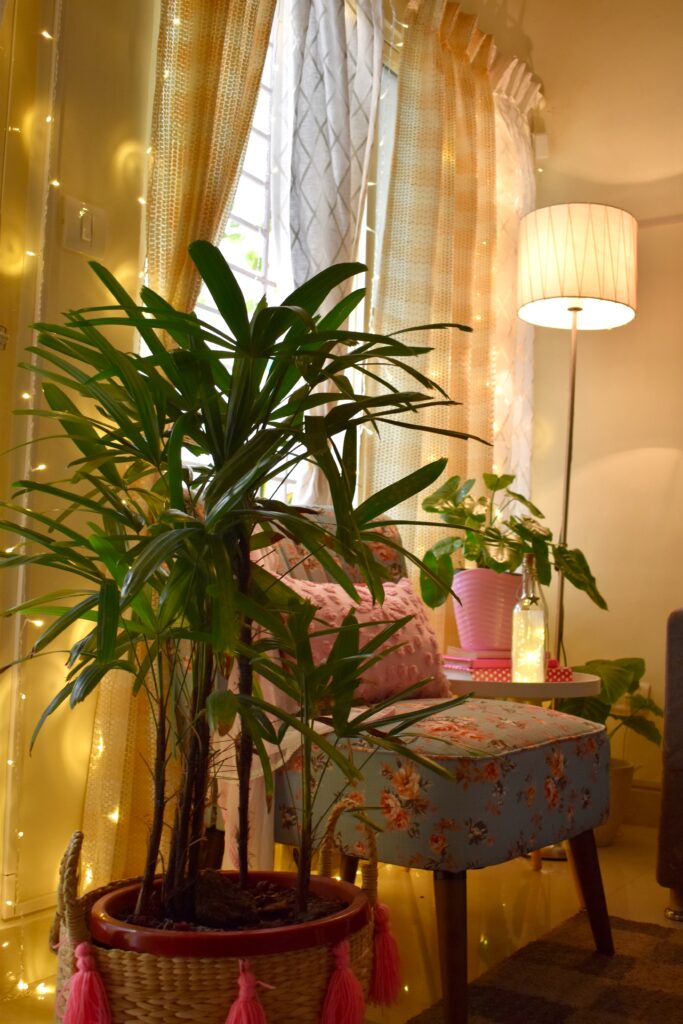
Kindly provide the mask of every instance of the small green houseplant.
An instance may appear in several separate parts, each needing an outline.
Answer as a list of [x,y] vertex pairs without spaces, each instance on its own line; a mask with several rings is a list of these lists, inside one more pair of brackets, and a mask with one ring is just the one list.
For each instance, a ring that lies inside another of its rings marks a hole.
[[554,541],[551,530],[538,520],[545,518],[541,510],[522,494],[512,489],[515,477],[511,474],[483,473],[483,482],[488,492],[476,497],[473,493],[476,481],[453,476],[421,503],[425,511],[438,514],[443,523],[457,532],[441,539],[426,552],[424,562],[429,571],[421,573],[422,598],[431,607],[437,607],[447,599],[455,574],[461,570],[452,557],[456,554],[480,568],[486,568],[500,574],[513,572],[521,565],[524,554],[534,554],[540,584],[546,585],[550,583],[553,568],[578,589],[584,591],[601,609],[607,607],[583,553]]
[[[640,658],[622,658],[613,660],[595,659],[574,667],[574,671],[597,675],[601,681],[600,693],[591,697],[568,698],[557,702],[557,710],[606,725],[610,739],[623,727],[653,743],[661,745],[662,735],[655,719],[663,717],[663,710],[654,700],[640,692],[640,684],[645,671],[645,661]],[[616,838],[627,808],[635,765],[628,760],[612,757],[610,763],[610,814],[606,822],[595,830],[597,845],[610,845]]]
[[[366,268],[358,264],[335,265],[308,281],[276,307],[261,301],[251,316],[233,273],[217,248],[200,240],[189,251],[226,324],[223,331],[175,308],[147,288],[139,305],[103,266],[92,267],[114,299],[111,306],[69,312],[63,324],[40,324],[29,367],[40,379],[45,406],[31,413],[48,419],[72,447],[73,457],[64,480],[19,480],[0,527],[17,542],[1,556],[6,570],[38,564],[59,572],[60,587],[9,610],[9,614],[38,615],[50,620],[26,657],[38,657],[67,639],[65,675],[34,731],[65,701],[73,707],[93,694],[108,672],[119,669],[130,677],[131,699],[144,695],[152,710],[157,735],[149,839],[136,913],[147,919],[155,894],[154,876],[162,866],[162,917],[194,921],[212,755],[210,725],[236,721],[239,788],[239,884],[248,889],[248,811],[252,760],[258,756],[268,779],[270,767],[264,744],[280,741],[285,726],[299,731],[307,759],[316,748],[356,779],[357,770],[329,740],[311,731],[324,708],[340,738],[371,731],[378,744],[398,748],[400,727],[414,720],[392,721],[389,736],[350,715],[354,680],[367,662],[382,655],[372,644],[359,645],[353,617],[346,622],[325,673],[316,672],[303,655],[313,611],[260,564],[260,553],[286,536],[302,546],[354,600],[359,596],[345,565],[354,566],[378,602],[388,573],[372,554],[383,515],[401,501],[434,483],[446,464],[440,459],[401,479],[355,507],[357,432],[412,413],[400,425],[410,428],[416,412],[451,400],[412,364],[427,348],[389,336],[343,330],[342,326],[365,292],[354,290],[323,315],[319,310],[332,291]],[[265,495],[269,483],[285,477],[304,461],[317,465],[333,496],[336,531],[327,528],[308,510]],[[360,395],[351,386],[349,370],[379,380],[375,367],[388,363],[404,369],[413,389]],[[288,715],[263,701],[256,676],[259,671],[299,702],[300,714]],[[303,903],[310,873],[311,818],[304,822],[299,891]],[[136,328],[145,344],[143,353],[119,350],[109,339],[113,332]],[[180,761],[180,787],[169,790],[165,768],[171,755]],[[294,659],[278,670],[268,658],[268,645],[276,644]],[[219,693],[228,662],[236,666],[236,693]],[[161,862],[161,841],[169,824],[169,852]],[[388,642],[397,626],[388,622],[382,638]]]
[[641,658],[593,659],[580,666],[574,666],[574,671],[591,674],[599,677],[601,681],[601,690],[596,696],[568,698],[557,702],[557,710],[606,725],[611,718],[609,733],[610,738],[621,728],[629,729],[653,743],[661,744],[662,736],[657,724],[648,716],[663,717],[663,710],[655,701],[639,692],[642,678],[645,672],[645,661]]

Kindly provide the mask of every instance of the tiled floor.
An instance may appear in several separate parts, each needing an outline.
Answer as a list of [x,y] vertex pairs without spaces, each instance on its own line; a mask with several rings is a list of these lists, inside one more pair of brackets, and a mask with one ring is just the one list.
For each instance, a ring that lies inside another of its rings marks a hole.
[[[468,875],[468,908],[470,975],[474,978],[524,944],[537,938],[577,911],[577,897],[566,863],[545,861],[541,873],[533,873],[527,860],[519,860]],[[384,865],[380,878],[381,898],[391,906],[394,928],[403,956],[405,990],[397,1007],[384,1012],[370,1010],[367,1024],[401,1024],[439,998],[439,979],[434,918],[431,874]],[[665,891],[655,883],[655,829],[626,827],[617,845],[599,851],[610,914],[664,924]],[[39,1000],[34,988],[25,997],[0,1005],[1,1024],[38,1024],[52,1019],[50,996]]]

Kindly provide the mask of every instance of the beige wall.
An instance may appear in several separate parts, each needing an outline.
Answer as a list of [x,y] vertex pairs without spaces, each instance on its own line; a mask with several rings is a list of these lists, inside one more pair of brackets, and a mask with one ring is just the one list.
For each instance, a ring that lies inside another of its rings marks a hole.
[[[624,207],[640,221],[638,315],[632,325],[613,331],[579,336],[574,459],[568,540],[586,552],[611,609],[605,614],[569,587],[565,638],[571,662],[593,657],[644,656],[653,695],[662,702],[665,628],[669,611],[683,603],[683,519],[680,502],[683,497],[683,305],[680,300],[683,269],[683,74],[679,52],[683,34],[683,4],[678,0],[578,0],[562,3],[545,0],[472,0],[467,9],[479,14],[482,28],[495,34],[503,48],[526,58],[543,82],[547,105],[542,117],[551,152],[538,177],[538,205],[591,201]],[[535,428],[533,478],[534,496],[553,522],[558,523],[567,402],[568,338],[562,331],[537,331],[535,357]],[[654,781],[660,777],[659,753],[652,745],[628,735],[624,752],[642,767],[637,778]]]
[[[87,266],[87,257],[62,246],[62,196],[68,195],[104,210],[107,239],[97,256],[135,292],[138,282],[142,210],[137,198],[144,193],[156,3],[121,0],[114,11],[89,0],[64,0],[60,34],[53,43],[39,35],[42,27],[53,31],[55,0],[9,0],[2,36],[3,58],[11,52],[13,14],[15,61],[10,75],[10,122],[22,126],[21,135],[7,136],[8,171],[2,195],[0,322],[10,325],[10,347],[0,355],[0,426],[4,448],[21,437],[26,421],[11,418],[10,410],[22,404],[20,393],[30,385],[26,376],[15,377],[13,369],[31,335],[25,326],[38,315],[49,321],[66,308],[98,304],[107,298]],[[7,970],[17,974],[20,941],[32,952],[22,971],[29,981],[54,970],[44,958],[44,921],[54,893],[57,864],[72,830],[80,827],[94,707],[92,699],[74,713],[64,712],[59,723],[48,722],[30,759],[26,755],[27,741],[41,709],[63,683],[63,655],[56,655],[24,667],[13,679],[6,674],[0,681],[0,819],[10,826],[2,841],[3,897],[15,899],[21,918],[0,922],[0,937],[10,945],[0,949],[0,993],[8,983]],[[56,444],[48,442],[33,448],[31,462],[44,461],[56,478],[65,466],[65,454]],[[19,455],[2,462],[2,498],[7,494],[8,482],[22,472]],[[26,579],[27,594],[44,592],[48,582],[36,571]],[[17,581],[2,573],[2,607],[12,600]],[[53,48],[58,47],[59,73],[53,100],[50,87]],[[3,659],[8,658],[14,638],[6,628],[2,636]],[[30,644],[32,626],[24,627],[23,648]],[[16,760],[9,779],[4,778],[8,758]],[[45,190],[49,179],[58,178],[61,187]],[[51,140],[44,119],[54,117]],[[38,252],[36,258],[24,256],[27,248]],[[47,200],[46,223],[41,213]],[[40,943],[32,937],[42,930]],[[17,841],[17,828],[25,834]],[[14,686],[15,713],[11,706]]]

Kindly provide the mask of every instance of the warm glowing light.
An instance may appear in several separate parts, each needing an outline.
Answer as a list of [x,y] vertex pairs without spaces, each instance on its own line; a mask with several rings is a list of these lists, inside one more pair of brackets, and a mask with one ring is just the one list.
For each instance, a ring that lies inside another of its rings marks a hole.
[[21,979],[17,983],[16,988],[20,991],[26,991],[29,987],[28,983],[25,980]]
[[44,620],[40,619],[29,619],[28,621],[33,625],[39,628],[41,628],[44,624]]
[[165,69],[163,73],[163,77],[165,81],[166,80],[169,78],[170,73],[168,69]]
[[11,767],[13,767],[15,763],[14,760],[10,759],[7,759],[7,765]]
[[119,808],[117,808],[106,816],[114,823],[119,823]]
[[546,623],[545,611],[542,606],[513,613],[512,658],[512,682],[541,682],[545,681]]
[[8,129],[9,132],[14,133],[20,134],[21,133],[21,129],[17,126],[9,126]]
[[16,549],[16,545],[12,546],[5,549],[5,554],[9,554],[13,553]]
[[637,281],[637,222],[631,214],[615,207],[589,203],[571,203],[540,208],[525,216],[520,225],[518,272],[518,314],[522,320],[537,326],[565,329],[592,330],[610,329],[630,322],[635,317]]
[[47,40],[53,40],[53,37],[54,38],[50,32],[44,29],[40,33],[43,38]]
[[92,885],[94,877],[93,870],[91,866],[87,865],[84,872],[84,883],[86,887],[90,887]]
[[22,838],[24,837],[24,832],[23,830],[17,832],[17,838],[21,839]]
[[44,983],[46,982],[41,982],[36,985],[35,992],[40,995],[45,995],[52,994],[55,990],[54,986]]
[[8,948],[10,944],[9,941],[4,941],[2,944],[1,948]]
[[32,250],[26,250],[25,252],[26,256],[34,257],[38,254],[34,251]]
[[181,24],[181,19],[177,16],[173,18],[173,25],[177,27]]
[[139,196],[137,200],[140,205],[142,206],[146,205],[146,200],[143,196]]
[[21,693],[20,696],[21,700],[26,700],[26,695],[25,693]]
[[404,985],[404,991],[407,992],[409,991],[409,987],[408,985]]
[[47,115],[45,119],[45,121],[48,125],[49,124],[53,122],[53,118],[52,115]]
[[41,463],[33,467],[33,471],[38,472],[43,471],[47,469],[47,465],[43,463]]
[[31,395],[30,393],[25,391],[21,394],[21,398],[24,400],[30,400],[32,396]]
[[151,145],[147,147],[146,152],[147,155],[151,155],[153,150]]
[[51,187],[55,188],[59,188],[61,186],[61,182],[57,179],[55,178],[50,181],[50,183]]
[[97,746],[96,747],[97,755],[100,756],[103,754],[105,747],[102,736],[100,735]]
[[5,899],[5,905],[9,907],[12,907],[14,904],[12,900],[7,899],[6,901]]

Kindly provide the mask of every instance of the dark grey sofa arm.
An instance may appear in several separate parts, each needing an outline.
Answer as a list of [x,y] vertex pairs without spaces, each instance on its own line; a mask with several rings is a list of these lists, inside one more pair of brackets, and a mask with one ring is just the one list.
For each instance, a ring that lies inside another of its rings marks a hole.
[[683,609],[678,609],[669,616],[667,627],[665,683],[665,703],[663,757],[662,802],[658,844],[657,871],[657,880],[659,884],[670,889],[670,904],[666,912],[667,917],[683,921]]

